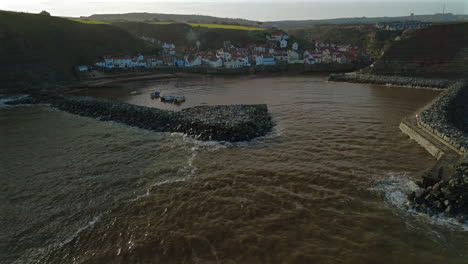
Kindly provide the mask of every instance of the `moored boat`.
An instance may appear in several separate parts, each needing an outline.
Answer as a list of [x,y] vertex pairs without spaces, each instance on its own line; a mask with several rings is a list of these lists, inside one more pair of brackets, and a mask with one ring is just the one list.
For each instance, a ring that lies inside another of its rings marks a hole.
[[152,99],[159,98],[160,96],[160,92],[154,92],[150,94],[150,95]]
[[162,102],[174,102],[175,98],[175,96],[167,95],[162,96],[160,97]]
[[174,96],[174,102],[177,103],[182,103],[186,101],[184,100],[186,100],[184,96]]
[[143,93],[139,91],[133,91],[129,93],[131,94],[129,95],[139,95]]

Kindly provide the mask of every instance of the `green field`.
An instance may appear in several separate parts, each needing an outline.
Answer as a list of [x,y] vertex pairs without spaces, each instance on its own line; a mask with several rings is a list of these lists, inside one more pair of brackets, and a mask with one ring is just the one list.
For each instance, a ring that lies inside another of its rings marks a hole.
[[85,20],[77,19],[71,19],[72,21],[88,24],[111,24],[107,22],[97,21]]
[[[213,24],[208,24],[190,23],[186,23],[189,25],[193,27],[215,28],[225,29],[244,30],[265,30],[264,28],[254,27],[249,26],[233,25]],[[175,22],[150,22],[150,24],[160,24],[164,25],[167,24],[171,24]]]

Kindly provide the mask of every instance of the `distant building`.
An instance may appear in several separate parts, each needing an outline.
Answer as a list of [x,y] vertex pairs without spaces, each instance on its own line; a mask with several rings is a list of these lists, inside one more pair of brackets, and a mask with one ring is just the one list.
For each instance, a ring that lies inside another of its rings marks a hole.
[[287,60],[289,64],[300,64],[305,62],[302,60],[300,60],[300,54],[295,51],[291,51],[287,53],[289,54],[288,55]]
[[276,63],[275,58],[271,55],[268,54],[263,57],[263,65],[269,66],[276,65]]
[[88,66],[84,65],[80,66],[78,66],[78,71],[83,72],[88,71],[89,70]]
[[284,39],[280,41],[280,48],[283,48],[281,49],[287,48],[288,42],[286,39]]
[[244,63],[242,61],[238,60],[233,60],[231,61],[225,62],[224,65],[226,68],[240,68],[244,66]]
[[376,24],[376,28],[383,30],[392,31],[412,29],[418,29],[430,26],[433,24],[431,22],[413,21],[393,21],[391,22],[380,22]]
[[50,16],[52,15],[48,12],[44,10],[45,11],[41,11],[39,14],[39,15]]
[[292,44],[292,50],[297,51],[299,48],[299,44],[296,42]]

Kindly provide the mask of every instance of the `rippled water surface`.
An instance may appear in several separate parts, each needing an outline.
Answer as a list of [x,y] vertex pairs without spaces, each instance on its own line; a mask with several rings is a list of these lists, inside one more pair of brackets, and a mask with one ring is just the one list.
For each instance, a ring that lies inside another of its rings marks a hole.
[[[75,93],[173,110],[204,104],[267,104],[276,124],[274,131],[265,137],[246,143],[233,144],[196,141],[177,134],[156,133],[72,115],[42,106],[0,107],[0,150],[1,203],[0,258],[2,263],[340,263],[466,263],[468,252],[468,229],[442,217],[430,218],[404,209],[404,192],[412,189],[419,173],[434,164],[432,157],[398,130],[401,117],[412,113],[437,96],[438,92],[430,90],[327,82],[325,76],[304,75],[294,76],[281,76],[227,77],[187,76],[178,80],[128,84],[125,88],[85,90]],[[149,97],[150,91],[186,96],[187,102],[180,106],[162,103]],[[144,93],[135,97],[127,95],[135,89]]]

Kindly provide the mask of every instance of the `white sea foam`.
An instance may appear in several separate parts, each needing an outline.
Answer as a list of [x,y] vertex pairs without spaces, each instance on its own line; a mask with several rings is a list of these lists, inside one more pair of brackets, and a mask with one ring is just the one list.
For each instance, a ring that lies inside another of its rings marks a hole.
[[[407,196],[409,194],[413,191],[420,189],[407,173],[403,173],[391,172],[386,175],[385,179],[379,181],[369,190],[383,193],[384,201],[387,206],[394,209],[397,214],[406,220],[412,221],[413,220],[427,224],[436,225],[458,230],[468,232],[468,222],[461,223],[454,219],[441,214],[431,216],[427,214],[418,212],[410,208]],[[409,223],[410,227],[413,224]],[[412,218],[414,219],[407,219]]]
[[73,235],[67,238],[58,245],[61,246],[62,246],[69,243],[70,242],[74,239],[78,237],[80,233],[89,228],[93,227],[99,220],[103,214],[107,213],[109,212],[105,212],[105,213],[99,215],[90,220],[87,224],[78,229]]
[[4,95],[0,94],[0,107],[6,106],[10,106],[5,104],[7,102],[17,100],[25,97],[28,95]]

